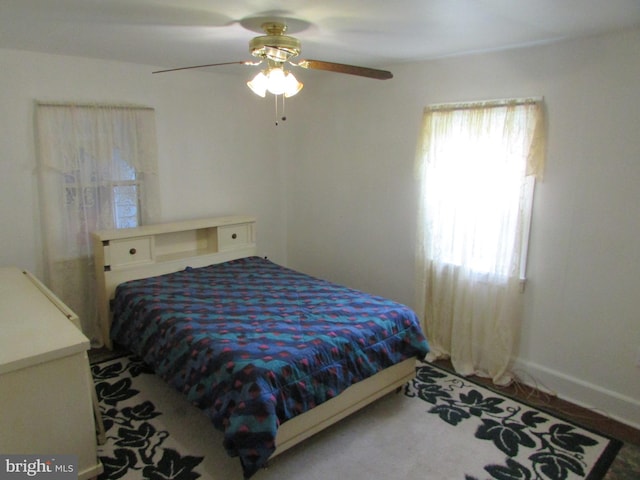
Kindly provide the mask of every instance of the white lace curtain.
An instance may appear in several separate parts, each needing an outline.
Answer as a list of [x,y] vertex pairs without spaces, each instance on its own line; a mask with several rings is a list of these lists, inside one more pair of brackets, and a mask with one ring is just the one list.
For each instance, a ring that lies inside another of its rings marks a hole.
[[476,374],[492,378],[496,384],[507,384],[511,379],[509,367],[519,340],[524,276],[532,194],[533,178],[542,174],[544,159],[543,115],[541,102],[534,100],[514,100],[473,104],[439,105],[425,109],[417,162],[417,169],[421,186],[419,215],[418,270],[418,307],[424,317],[424,326],[432,348],[431,358],[449,356],[456,371],[464,375]]
[[36,121],[40,206],[43,235],[45,270],[45,284],[80,316],[83,330],[94,346],[101,346],[103,342],[96,307],[95,276],[90,232],[95,230],[134,226],[154,221],[159,216],[156,138],[154,109],[143,107],[36,103]]

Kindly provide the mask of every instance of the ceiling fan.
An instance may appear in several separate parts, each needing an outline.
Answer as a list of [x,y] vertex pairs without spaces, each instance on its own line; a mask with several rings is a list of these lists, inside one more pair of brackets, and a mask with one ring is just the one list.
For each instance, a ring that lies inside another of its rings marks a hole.
[[285,70],[286,64],[296,67],[342,73],[382,80],[393,78],[392,72],[364,67],[324,61],[307,59],[296,60],[301,51],[301,42],[296,38],[286,35],[287,27],[286,21],[254,18],[240,24],[249,28],[257,21],[261,21],[260,28],[266,34],[252,38],[249,43],[249,51],[259,61],[236,61],[175,68],[157,71],[152,73],[163,73],[191,69],[237,64],[251,66],[266,64],[266,68],[261,71],[247,84],[252,91],[265,98],[266,92],[290,98],[302,89],[303,84],[298,81],[290,71]]

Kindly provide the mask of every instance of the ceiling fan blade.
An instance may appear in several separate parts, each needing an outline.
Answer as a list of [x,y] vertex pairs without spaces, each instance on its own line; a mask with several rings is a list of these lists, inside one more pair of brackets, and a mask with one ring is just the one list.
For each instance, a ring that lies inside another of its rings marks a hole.
[[157,71],[152,72],[153,74],[160,73],[170,72],[182,70],[203,68],[216,66],[231,65],[238,64],[250,66],[254,66],[258,65],[263,62],[239,61],[233,62],[227,62],[210,64],[184,67],[175,68]]
[[364,67],[314,60],[301,60],[295,64],[303,68],[329,71],[333,72],[349,74],[382,80],[389,79],[393,77],[392,73],[388,71]]

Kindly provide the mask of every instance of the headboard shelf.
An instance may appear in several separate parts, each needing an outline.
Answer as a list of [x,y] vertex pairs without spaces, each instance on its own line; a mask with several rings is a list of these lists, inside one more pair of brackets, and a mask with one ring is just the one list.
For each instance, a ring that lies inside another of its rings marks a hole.
[[188,266],[199,267],[254,255],[257,253],[255,238],[255,216],[228,216],[149,225],[136,228],[96,231],[92,233],[96,272],[98,311],[106,346],[110,348],[109,330],[111,317],[109,305],[118,284],[131,280],[178,271]]

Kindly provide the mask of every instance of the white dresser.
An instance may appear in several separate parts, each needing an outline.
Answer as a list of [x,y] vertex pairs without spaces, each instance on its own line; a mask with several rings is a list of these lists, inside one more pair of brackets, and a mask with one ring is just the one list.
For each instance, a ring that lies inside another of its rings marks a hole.
[[77,327],[77,317],[41,283],[29,273],[14,267],[2,267],[0,271],[0,451],[4,454],[72,454],[78,456],[78,478],[82,480],[96,476],[102,472],[102,465],[97,457],[96,434],[92,398],[93,385],[87,355],[89,341]]

